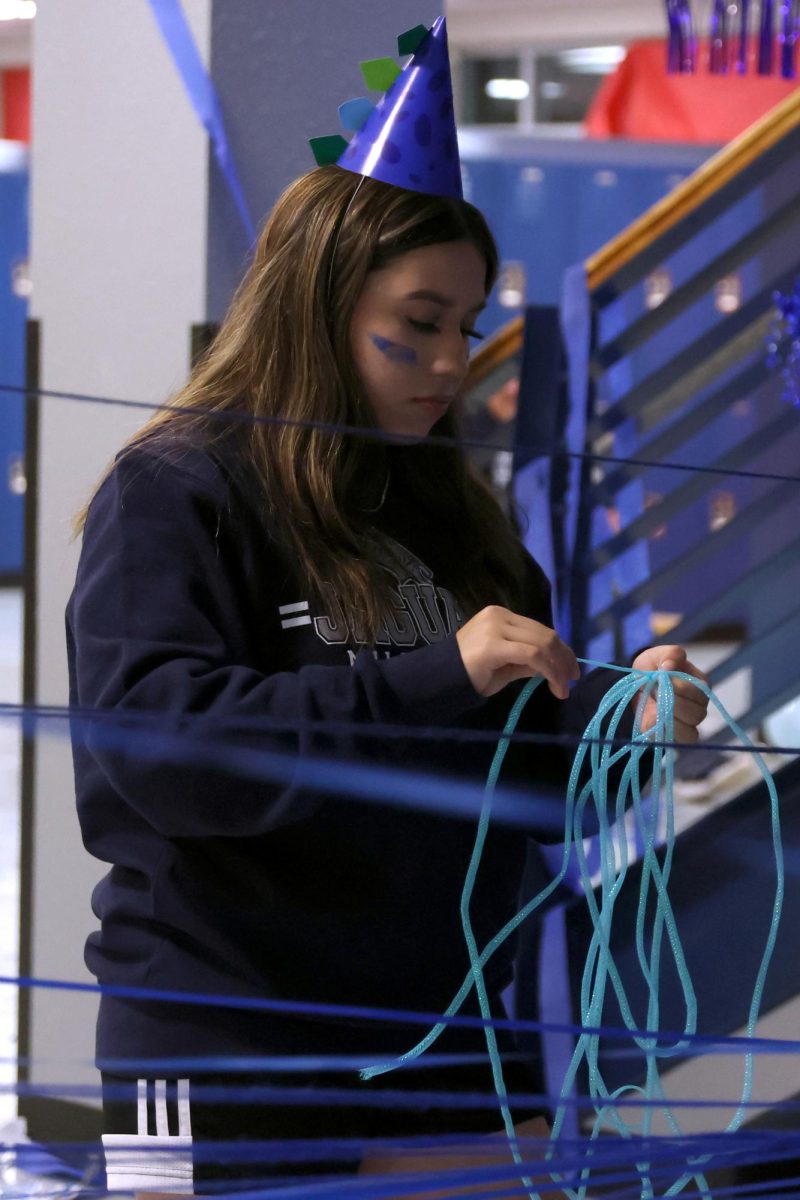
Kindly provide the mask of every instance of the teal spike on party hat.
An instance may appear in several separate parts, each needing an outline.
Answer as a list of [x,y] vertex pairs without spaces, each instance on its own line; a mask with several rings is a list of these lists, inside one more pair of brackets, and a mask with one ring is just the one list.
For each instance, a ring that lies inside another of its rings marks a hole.
[[356,131],[349,144],[339,135],[310,139],[316,160],[321,165],[334,163],[355,173],[421,193],[464,198],[455,124],[452,85],[445,17],[439,17],[429,31],[421,25],[399,36],[398,53],[414,56],[402,70],[392,58],[377,59],[361,64],[367,88],[386,93],[374,106],[366,99],[347,101],[339,110],[344,129]]

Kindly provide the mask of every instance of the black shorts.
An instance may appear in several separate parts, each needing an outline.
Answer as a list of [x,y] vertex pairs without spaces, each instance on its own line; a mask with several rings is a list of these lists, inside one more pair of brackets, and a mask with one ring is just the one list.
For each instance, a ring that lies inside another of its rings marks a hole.
[[[355,1175],[365,1154],[443,1139],[466,1144],[471,1137],[500,1131],[502,1122],[488,1064],[408,1069],[361,1082],[356,1072],[198,1074],[182,1079],[139,1079],[103,1073],[104,1146],[108,1191],[162,1191],[187,1194],[297,1184],[303,1179]],[[545,1110],[513,1100],[515,1095],[531,1094],[532,1079],[522,1064],[515,1060],[506,1064],[505,1075],[515,1124]]]

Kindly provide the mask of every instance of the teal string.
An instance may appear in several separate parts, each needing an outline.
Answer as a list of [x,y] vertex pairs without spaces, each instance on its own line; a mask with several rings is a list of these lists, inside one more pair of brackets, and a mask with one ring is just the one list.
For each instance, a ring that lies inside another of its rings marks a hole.
[[[674,855],[674,750],[661,744],[674,742],[674,679],[686,680],[705,695],[740,742],[751,750],[769,794],[776,886],[769,928],[748,1014],[747,1037],[754,1037],[766,979],[777,936],[784,895],[784,873],[777,792],[771,774],[751,740],[705,683],[682,671],[641,671],[580,659],[586,665],[614,670],[624,676],[608,690],[586,729],[572,763],[565,803],[565,832],[560,870],[480,951],[472,927],[470,906],[490,823],[493,798],[508,747],[526,704],[542,678],[530,679],[514,702],[498,743],[486,783],[478,827],[461,897],[461,918],[471,969],[443,1017],[413,1048],[392,1061],[361,1070],[364,1080],[389,1072],[418,1058],[434,1044],[474,986],[485,1025],[486,1044],[500,1111],[511,1152],[531,1200],[540,1200],[522,1167],[484,975],[485,964],[518,926],[550,896],[566,876],[570,855],[574,851],[593,929],[581,983],[581,1033],[565,1076],[553,1123],[548,1160],[552,1160],[580,1065],[585,1060],[595,1114],[590,1141],[608,1127],[622,1137],[652,1134],[655,1114],[659,1111],[671,1132],[680,1137],[681,1129],[664,1091],[658,1062],[688,1051],[688,1037],[697,1032],[697,1002],[667,889]],[[635,932],[637,959],[647,987],[646,1036],[641,1035],[611,950],[612,916],[628,870],[627,832],[624,817],[629,803],[644,843]],[[608,981],[612,987],[625,1025],[646,1060],[645,1087],[627,1085],[609,1093],[599,1065],[600,1037],[595,1031],[601,1026]],[[665,936],[675,962],[686,1009],[683,1036],[672,1046],[659,1045],[659,986]],[[596,898],[584,847],[583,822],[590,803],[594,805],[600,858],[600,905]],[[711,1196],[702,1170],[710,1157],[699,1155],[663,1195],[675,1196],[693,1181],[706,1200]],[[726,1132],[735,1132],[742,1124],[752,1092],[753,1054],[744,1055],[742,1096]],[[640,1122],[626,1121],[614,1101],[627,1093],[642,1095],[646,1101]],[[591,1168],[582,1168],[577,1188],[553,1171],[551,1181],[562,1186],[569,1200],[585,1200]],[[613,824],[609,817],[608,771],[626,757],[617,791]],[[635,700],[636,712],[630,743],[613,747],[622,718]],[[644,756],[652,756],[649,814],[642,800],[640,769]],[[638,1162],[642,1200],[655,1196],[648,1162]],[[655,690],[657,707],[655,723],[645,734],[640,728],[645,705]],[[658,829],[665,828],[663,865],[657,860]],[[651,888],[656,899],[647,943],[647,911]],[[592,775],[577,792],[588,751]]]
[[[504,1127],[515,1163],[521,1167],[523,1162],[509,1106],[495,1029],[491,1024],[492,1014],[485,983],[482,960],[471,922],[470,907],[475,884],[489,827],[493,797],[512,734],[530,697],[543,680],[538,675],[527,682],[512,707],[492,762],[486,784],[476,837],[462,892],[460,907],[461,920],[470,960],[470,974],[478,998],[481,1015],[487,1022],[484,1030],[494,1083]],[[532,1182],[524,1174],[521,1181],[531,1196],[535,1195]]]
[[[645,836],[636,926],[637,953],[648,987],[647,1030],[658,1030],[658,984],[662,929],[665,919],[671,926],[671,944],[678,949],[677,966],[687,1000],[687,1030],[692,1028],[696,1006],[666,893],[671,847],[675,837],[670,815],[667,825],[668,856],[662,873],[655,855],[661,808],[654,804],[649,818],[643,814],[638,768],[650,740],[672,740],[674,705],[672,685],[665,672],[650,672],[635,717],[630,760],[625,769],[618,791],[615,815],[620,844],[616,848],[607,817],[607,784],[608,747],[592,746],[592,777],[578,801],[574,826],[575,852],[594,930],[582,981],[581,1004],[582,1024],[592,1027],[601,1026],[607,979],[611,980],[626,1027],[638,1030],[612,955],[610,943],[614,904],[621,891],[627,869],[627,838],[623,818],[629,787],[636,819]],[[633,1037],[647,1059],[645,1088],[622,1087],[610,1095],[599,1068],[599,1036],[586,1032],[579,1038],[567,1077],[571,1086],[582,1060],[586,1060],[591,1098],[598,1102],[591,1138],[596,1138],[606,1125],[622,1136],[651,1134],[654,1109],[651,1101],[664,1098],[656,1061],[661,1054],[653,1038]],[[598,907],[583,850],[582,821],[589,793],[597,803],[601,857],[600,886],[602,902]],[[671,752],[666,758],[666,785],[662,784],[665,750],[655,746],[652,776],[654,797],[672,796]],[[625,1121],[613,1101],[631,1091],[648,1099],[640,1124]],[[641,680],[632,673],[618,700],[606,735],[613,736],[624,713],[641,687]],[[653,924],[649,958],[643,942],[649,880],[656,880],[657,904]],[[641,720],[645,702],[658,684],[658,707],[655,725],[645,736],[641,732]],[[586,737],[598,737],[610,706],[608,696],[587,728]],[[643,1200],[654,1195],[647,1162],[637,1162]],[[578,1190],[565,1189],[570,1196],[584,1197],[588,1183],[588,1172],[583,1172]],[[552,1136],[557,1138],[564,1120],[564,1089]],[[670,1130],[680,1132],[667,1105],[662,1108]],[[708,1194],[704,1179],[695,1179],[702,1194]]]

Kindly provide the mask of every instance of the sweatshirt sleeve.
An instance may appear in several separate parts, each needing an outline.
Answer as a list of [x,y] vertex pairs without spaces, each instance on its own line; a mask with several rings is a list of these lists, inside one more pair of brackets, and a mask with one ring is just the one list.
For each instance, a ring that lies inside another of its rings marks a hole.
[[[310,815],[321,801],[319,795],[295,786],[291,773],[299,755],[335,757],[340,762],[375,757],[377,741],[345,731],[332,736],[308,730],[308,722],[421,724],[450,723],[481,703],[462,664],[455,637],[378,662],[368,650],[358,655],[353,666],[303,666],[299,671],[264,674],[248,665],[251,636],[237,583],[236,539],[231,533],[230,488],[219,470],[204,455],[198,470],[135,452],[118,462],[93,500],[87,521],[75,588],[67,613],[76,773],[80,801],[82,776],[99,770],[118,795],[155,829],[170,837],[259,834]],[[267,761],[265,754],[279,755],[277,772]]]

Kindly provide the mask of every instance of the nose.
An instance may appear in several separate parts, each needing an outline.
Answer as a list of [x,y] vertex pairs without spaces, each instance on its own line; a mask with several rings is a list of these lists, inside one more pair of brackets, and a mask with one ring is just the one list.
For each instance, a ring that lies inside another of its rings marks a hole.
[[461,383],[467,372],[469,360],[469,346],[460,328],[452,332],[442,333],[433,362],[433,371],[439,380],[450,382],[456,387]]

